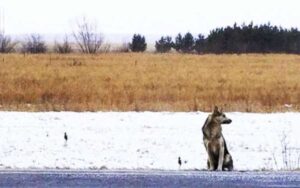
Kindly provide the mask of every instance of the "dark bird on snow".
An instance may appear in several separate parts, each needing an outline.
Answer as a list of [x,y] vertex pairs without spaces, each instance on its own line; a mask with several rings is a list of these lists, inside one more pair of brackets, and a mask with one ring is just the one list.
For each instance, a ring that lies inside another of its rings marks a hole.
[[182,164],[182,162],[180,157],[178,157],[178,160],[179,168]]
[[68,137],[66,131],[64,134],[64,138],[67,143]]

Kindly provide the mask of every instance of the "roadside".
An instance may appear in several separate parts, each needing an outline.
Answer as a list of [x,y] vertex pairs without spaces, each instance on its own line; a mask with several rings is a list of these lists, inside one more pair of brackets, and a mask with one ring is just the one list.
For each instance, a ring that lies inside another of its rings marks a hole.
[[300,183],[300,172],[239,172],[235,171],[231,172],[219,172],[197,171],[65,171],[10,171],[0,171],[0,187],[14,187],[18,186],[27,187],[89,187],[95,186],[106,187],[186,187],[283,187],[299,187]]

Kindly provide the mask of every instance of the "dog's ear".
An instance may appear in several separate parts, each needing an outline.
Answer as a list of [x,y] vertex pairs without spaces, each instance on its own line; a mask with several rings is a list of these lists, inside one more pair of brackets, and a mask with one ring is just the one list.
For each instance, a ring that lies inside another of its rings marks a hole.
[[217,106],[215,106],[213,112],[214,115],[218,114],[219,111]]
[[221,107],[219,111],[221,113],[223,113],[223,108]]

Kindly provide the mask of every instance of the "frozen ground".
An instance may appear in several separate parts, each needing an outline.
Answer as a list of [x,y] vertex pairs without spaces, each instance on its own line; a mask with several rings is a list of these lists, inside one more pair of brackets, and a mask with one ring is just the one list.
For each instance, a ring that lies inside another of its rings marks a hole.
[[[151,169],[178,170],[177,158],[181,156],[183,163],[181,170],[205,169],[207,156],[203,145],[201,128],[208,114],[200,112],[196,113],[176,113],[162,112],[158,113],[146,112],[141,113],[131,112],[101,112],[93,113],[57,112],[39,113],[17,112],[0,112],[0,169],[37,169],[55,168],[78,169]],[[226,113],[233,121],[230,125],[223,125],[223,132],[234,161],[235,170],[286,170],[299,168],[300,152],[300,141],[299,137],[300,129],[300,113],[283,113],[265,114],[243,113]],[[64,132],[67,132],[69,138],[67,144],[64,140]]]

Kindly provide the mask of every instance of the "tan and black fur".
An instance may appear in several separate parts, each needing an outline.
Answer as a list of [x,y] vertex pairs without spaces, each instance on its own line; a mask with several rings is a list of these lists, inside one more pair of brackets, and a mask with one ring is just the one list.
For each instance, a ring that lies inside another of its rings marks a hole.
[[207,163],[209,171],[210,170],[218,170],[220,171],[225,170],[229,170],[229,171],[233,170],[233,161],[231,156],[226,145],[226,142],[222,133],[222,129],[221,124],[229,124],[232,122],[231,119],[227,118],[223,112],[216,107],[215,106],[213,113],[209,115],[205,122],[205,123],[202,128],[204,145],[208,154],[208,159]]

